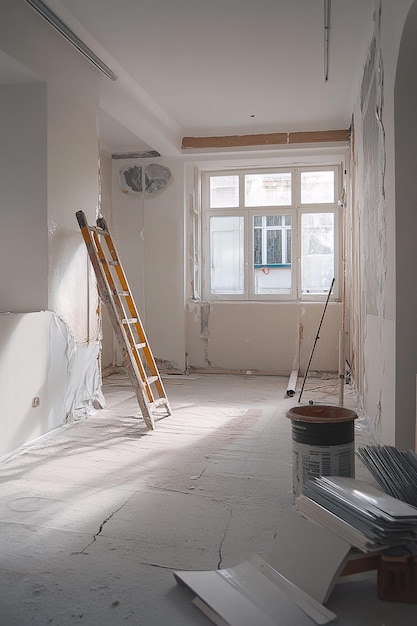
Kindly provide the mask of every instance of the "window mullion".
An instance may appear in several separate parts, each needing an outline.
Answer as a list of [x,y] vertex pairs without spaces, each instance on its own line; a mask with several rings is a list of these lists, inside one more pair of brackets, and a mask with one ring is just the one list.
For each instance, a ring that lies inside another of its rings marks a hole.
[[267,265],[268,261],[267,254],[268,254],[267,243],[267,220],[266,216],[262,216],[262,263],[263,265]]

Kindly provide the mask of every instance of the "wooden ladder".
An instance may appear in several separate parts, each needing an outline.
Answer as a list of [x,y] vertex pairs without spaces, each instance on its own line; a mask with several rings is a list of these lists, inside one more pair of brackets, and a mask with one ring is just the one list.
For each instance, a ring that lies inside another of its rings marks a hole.
[[88,224],[83,211],[78,211],[76,215],[97,280],[98,291],[101,299],[106,305],[115,334],[122,348],[125,366],[136,394],[143,418],[148,429],[155,429],[154,412],[158,407],[165,407],[166,415],[171,415],[171,411],[164,387],[142,325],[135,303],[109,231],[104,218],[97,218],[97,226],[92,226]]

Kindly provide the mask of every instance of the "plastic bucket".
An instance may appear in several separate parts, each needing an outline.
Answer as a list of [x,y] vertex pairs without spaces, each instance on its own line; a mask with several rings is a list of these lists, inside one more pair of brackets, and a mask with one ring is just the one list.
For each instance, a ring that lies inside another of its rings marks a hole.
[[354,422],[358,415],[352,410],[341,407],[322,405],[305,405],[291,408],[286,415],[292,422],[293,466],[292,474],[293,478],[293,492],[295,497],[303,493],[303,487],[309,479],[319,476],[338,476],[355,477]]

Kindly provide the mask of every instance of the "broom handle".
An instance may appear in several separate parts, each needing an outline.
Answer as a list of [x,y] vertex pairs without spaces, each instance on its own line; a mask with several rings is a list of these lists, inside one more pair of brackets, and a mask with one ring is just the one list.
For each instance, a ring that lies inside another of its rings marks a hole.
[[305,384],[312,359],[316,344],[319,338],[319,335],[324,318],[330,297],[334,284],[336,278],[333,278],[327,297],[325,305],[320,322],[315,339],[308,363],[305,374],[301,390],[298,399],[298,403],[300,403]]

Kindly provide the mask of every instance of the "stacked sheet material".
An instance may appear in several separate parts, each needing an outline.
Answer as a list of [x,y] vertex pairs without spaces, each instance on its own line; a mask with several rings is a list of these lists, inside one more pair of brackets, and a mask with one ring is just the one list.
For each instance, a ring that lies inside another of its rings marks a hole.
[[362,482],[351,478],[335,477],[319,477],[305,483],[304,494],[296,499],[295,505],[298,511],[308,518],[318,522],[363,552],[372,552],[384,550],[394,546],[406,546],[417,543],[417,508],[416,508]]
[[278,523],[277,534],[271,549],[265,560],[256,554],[250,560],[230,568],[207,571],[175,571],[174,576],[178,583],[186,586],[195,593],[194,603],[218,626],[324,626],[338,617],[324,606],[342,569],[350,557],[351,546],[341,538],[329,533],[327,529],[304,517],[292,508],[285,511]]
[[395,448],[391,446],[366,446],[358,449],[357,455],[368,469],[383,490],[392,496],[417,507],[417,454],[411,450],[407,451],[399,451]]

